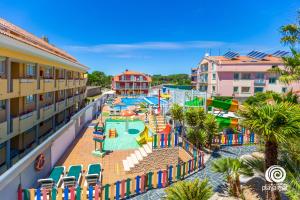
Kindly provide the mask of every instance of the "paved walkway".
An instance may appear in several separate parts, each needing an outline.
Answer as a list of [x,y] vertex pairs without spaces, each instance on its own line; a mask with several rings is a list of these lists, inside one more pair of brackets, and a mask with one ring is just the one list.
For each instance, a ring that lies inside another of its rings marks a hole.
[[[191,176],[184,180],[193,180],[197,178],[201,179],[202,180],[208,177],[209,181],[209,182],[212,186],[215,192],[221,192],[224,187],[225,182],[223,177],[222,174],[212,172],[211,169],[212,161],[213,161],[221,157],[235,157],[233,158],[239,157],[243,155],[252,153],[256,150],[256,146],[241,146],[237,147],[224,147],[220,150],[218,152],[214,152],[210,158],[206,163],[206,168]],[[131,198],[133,200],[157,200],[162,199],[162,198],[165,194],[164,189],[155,189],[147,192],[141,195]]]

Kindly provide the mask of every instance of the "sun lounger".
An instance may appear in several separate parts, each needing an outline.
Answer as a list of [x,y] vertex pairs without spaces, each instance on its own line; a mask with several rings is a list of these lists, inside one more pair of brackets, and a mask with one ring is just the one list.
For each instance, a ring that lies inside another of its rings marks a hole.
[[68,174],[64,177],[62,179],[64,184],[63,187],[68,187],[75,186],[79,185],[80,180],[81,181],[83,166],[81,165],[72,165],[69,167]]
[[92,185],[99,184],[101,181],[101,165],[99,164],[89,164],[88,169],[88,171],[86,175],[85,176],[86,184],[87,186]]
[[41,186],[41,188],[45,188],[49,189],[55,187],[59,187],[61,181],[65,171],[65,167],[63,166],[57,166],[55,167],[54,167],[49,176],[49,178],[41,179],[38,180],[38,182]]

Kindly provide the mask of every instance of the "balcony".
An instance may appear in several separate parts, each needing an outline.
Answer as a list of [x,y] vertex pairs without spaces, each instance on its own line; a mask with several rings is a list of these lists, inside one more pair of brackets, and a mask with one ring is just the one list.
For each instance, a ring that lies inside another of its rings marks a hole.
[[64,79],[60,79],[55,81],[57,82],[56,85],[57,83],[57,87],[59,90],[63,90],[66,89],[66,80]]
[[24,114],[19,117],[20,125],[19,123],[20,127],[20,132],[23,132],[33,127],[35,124],[37,120],[37,111],[32,111],[32,112]]
[[56,107],[58,112],[63,111],[65,108],[66,104],[64,103],[67,101],[63,100],[61,101],[56,103]]
[[54,113],[54,104],[52,104],[47,106],[46,106],[40,109],[40,110],[41,116],[40,114],[41,119],[45,120],[51,117]]
[[255,79],[254,81],[254,85],[257,86],[264,86],[266,83],[267,82],[263,79]]
[[74,102],[79,102],[80,95],[78,94],[74,96]]
[[67,80],[67,82],[68,88],[72,88],[76,85],[74,85],[74,80],[73,79],[71,80]]
[[0,78],[0,87],[1,85],[0,90],[0,99],[2,99],[6,96],[7,92],[7,79],[4,79]]
[[54,86],[54,80],[52,79],[45,79],[43,80],[44,84],[44,92],[47,92],[54,91],[55,87]]
[[30,95],[37,92],[34,91],[37,91],[37,80],[35,79],[19,79],[20,83],[20,95],[22,96],[26,96]]
[[79,82],[80,86],[84,86],[86,81],[84,80],[86,79],[80,79]]
[[67,100],[67,106],[70,106],[74,104],[74,98],[73,97],[69,97]]
[[3,121],[5,122],[1,122],[0,125],[0,138],[5,138],[7,134],[7,121]]
[[80,85],[80,80],[78,79],[76,80],[74,80],[75,87],[79,87]]

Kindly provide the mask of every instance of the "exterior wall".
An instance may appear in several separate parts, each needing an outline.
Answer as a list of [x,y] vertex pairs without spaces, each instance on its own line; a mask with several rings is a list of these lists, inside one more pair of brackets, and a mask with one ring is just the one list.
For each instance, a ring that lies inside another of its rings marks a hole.
[[101,87],[95,86],[96,87],[90,86],[88,88],[87,86],[86,93],[87,98],[88,97],[92,97],[98,95],[102,94],[101,93]]
[[[207,60],[203,60],[201,64],[199,64],[198,70],[198,74],[197,85],[197,90],[203,88],[207,86],[206,92],[208,93],[208,97],[215,96],[233,96],[237,98],[245,98],[253,95],[261,89],[264,91],[274,91],[280,93],[292,89],[296,91],[300,89],[300,83],[294,83],[289,85],[285,85],[279,82],[277,77],[276,83],[269,83],[269,78],[274,76],[267,73],[267,70],[271,68],[273,64],[251,64],[253,65],[246,64],[224,65],[213,62]],[[251,73],[251,76],[249,80],[243,80],[241,77],[243,73]],[[234,80],[234,73],[239,73],[239,80]],[[257,73],[263,73],[265,77],[261,78],[257,78]],[[249,92],[242,92],[242,88],[246,89],[245,86],[250,88]],[[208,65],[207,71],[202,67],[203,63]],[[234,92],[234,87],[239,89],[237,92]],[[215,81],[213,78],[213,74],[215,74]],[[203,77],[207,76],[207,80]]]
[[[105,99],[111,94],[103,94],[100,98],[88,105],[80,111],[73,116],[72,115],[71,121],[58,130],[24,157],[20,160],[3,174],[0,177],[0,194],[4,194],[7,199],[17,199],[17,191],[20,184],[22,188],[36,187],[38,179],[47,177],[51,171],[56,162],[62,154],[64,152],[68,149],[70,144],[74,141],[76,135],[78,135],[84,126],[88,125],[89,121],[85,121],[91,119],[93,114],[91,111],[100,101],[104,103]],[[46,159],[45,165],[41,171],[36,171],[34,167],[35,160],[37,156],[42,153],[45,155]],[[0,150],[0,154],[3,153],[1,149]]]

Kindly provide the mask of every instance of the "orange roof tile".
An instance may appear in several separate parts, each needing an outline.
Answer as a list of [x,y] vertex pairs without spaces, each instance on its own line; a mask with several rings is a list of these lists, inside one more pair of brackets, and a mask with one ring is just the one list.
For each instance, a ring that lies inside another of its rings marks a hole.
[[141,75],[145,77],[146,77],[147,81],[150,82],[152,81],[151,77],[143,73],[129,70],[124,71],[122,74],[119,74],[115,76],[114,76],[112,80],[115,81],[119,81],[120,79],[119,77],[122,75]]
[[282,58],[273,56],[271,55],[269,55],[264,58],[265,59],[260,60],[256,59],[246,56],[239,56],[233,59],[230,59],[223,56],[210,56],[203,58],[205,59],[213,61],[218,62],[218,64],[281,64],[283,63]]
[[0,19],[0,34],[7,36],[11,38],[19,41],[34,47],[47,52],[75,63],[79,64],[77,60],[75,58],[64,51],[48,43],[42,39],[37,37],[34,35],[24,30],[1,18]]

